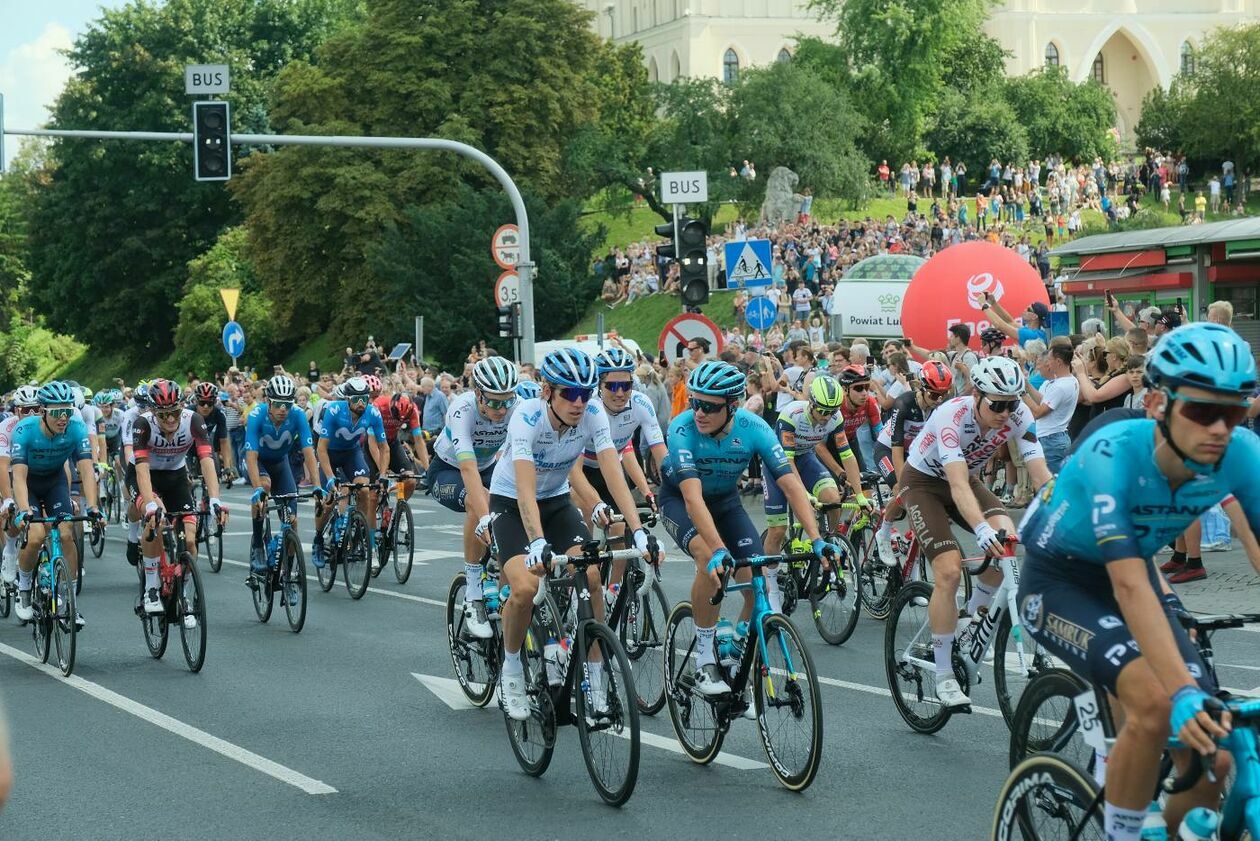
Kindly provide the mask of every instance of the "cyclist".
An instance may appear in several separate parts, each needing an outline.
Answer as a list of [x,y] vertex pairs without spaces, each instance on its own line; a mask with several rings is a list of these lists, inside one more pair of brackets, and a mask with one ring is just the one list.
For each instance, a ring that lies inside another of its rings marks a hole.
[[2,560],[0,564],[0,578],[4,583],[13,584],[17,581],[18,528],[11,522],[15,511],[11,477],[11,444],[13,432],[19,422],[25,417],[39,413],[38,388],[32,385],[24,385],[15,390],[12,397],[14,413],[0,422],[0,505],[0,522],[5,526],[5,540]]
[[[267,382],[264,394],[267,401],[254,407],[247,417],[244,450],[248,479],[254,490],[251,498],[252,530],[250,557],[251,571],[256,574],[265,573],[268,568],[267,550],[263,543],[264,497],[273,492],[283,495],[297,493],[297,488],[288,457],[293,445],[300,447],[308,473],[316,476],[316,461],[312,434],[304,412],[294,410],[296,384],[288,374],[276,374]],[[293,525],[296,532],[296,499],[291,499],[285,504],[294,517]],[[323,489],[316,487],[314,494],[323,497]],[[313,564],[321,565],[323,559],[312,557]]]
[[[1242,427],[1258,375],[1249,345],[1230,329],[1210,322],[1181,326],[1162,337],[1147,359],[1147,374],[1154,390],[1153,419],[1118,420],[1097,429],[1078,446],[1052,485],[1035,499],[1021,525],[1026,539],[1026,557],[1018,595],[1025,625],[1040,643],[1087,679],[1106,688],[1124,712],[1115,744],[1109,751],[1105,811],[1109,839],[1136,840],[1157,782],[1159,759],[1170,734],[1206,756],[1229,728],[1228,718],[1217,724],[1202,711],[1214,705],[1215,683],[1183,626],[1172,617],[1185,609],[1154,567],[1154,553],[1225,496],[1234,494],[1251,524],[1260,523],[1260,494],[1254,478],[1260,467],[1260,441]],[[1193,806],[1219,807],[1219,785],[1205,779],[1184,795],[1168,798],[1165,813],[1170,835]],[[1217,779],[1225,780],[1230,757],[1222,753],[1217,760]],[[1187,753],[1178,749],[1172,755],[1178,768],[1185,768]]]
[[[172,381],[159,379],[151,384],[147,395],[152,410],[137,417],[132,426],[135,480],[144,519],[152,522],[152,537],[145,535],[142,540],[145,581],[142,605],[145,612],[150,615],[161,614],[165,609],[160,598],[159,561],[163,549],[161,529],[156,527],[165,510],[187,515],[194,512],[191,484],[186,466],[188,453],[195,453],[207,487],[210,516],[221,522],[226,521],[227,509],[219,500],[218,478],[214,466],[211,447],[203,419],[198,413],[184,407],[180,387]],[[197,550],[194,518],[188,516],[183,522],[185,540],[188,552],[196,557]]]
[[149,410],[148,396],[150,384],[146,381],[140,381],[133,393],[134,404],[124,413],[120,423],[123,455],[125,462],[124,486],[127,492],[127,539],[126,556],[129,563],[133,566],[139,565],[141,558],[140,535],[139,492],[136,482],[135,457],[133,443],[133,431],[136,419]]
[[[368,523],[375,523],[375,496],[368,492],[369,474],[362,443],[365,438],[378,473],[382,474],[388,470],[388,451],[385,445],[385,433],[381,414],[370,402],[368,384],[364,377],[354,376],[341,385],[345,400],[322,401],[315,432],[320,436],[316,452],[320,468],[327,477],[325,489],[330,496],[335,493],[337,479],[354,484],[357,489],[359,509],[363,512]],[[334,506],[327,505],[316,518],[316,534],[312,547],[312,560],[316,567],[324,565],[324,549],[321,530]],[[375,560],[375,529],[368,528],[370,556]]]
[[[759,534],[741,503],[736,483],[754,456],[760,456],[765,474],[778,482],[817,554],[829,562],[837,550],[821,539],[806,489],[792,469],[772,429],[763,419],[737,406],[746,389],[746,376],[728,362],[705,361],[688,376],[689,409],[676,416],[669,427],[667,456],[663,465],[660,501],[663,523],[679,547],[697,562],[691,594],[696,630],[696,689],[709,696],[731,692],[715,658],[714,641],[719,609],[709,603],[721,582],[721,571],[733,559],[754,557],[762,546]],[[751,596],[746,593],[742,618],[748,620],[752,607]],[[740,570],[741,580],[749,580],[750,571]]]
[[203,419],[212,448],[216,465],[216,471],[221,474],[225,473],[230,477],[233,473],[233,459],[230,439],[227,429],[227,419],[219,404],[220,394],[217,384],[204,380],[198,384],[194,392],[195,401],[194,409]]
[[122,420],[123,412],[118,409],[119,394],[111,388],[97,393],[93,400],[100,414],[97,427],[100,451],[105,457],[105,462],[112,467],[116,465],[122,454]]
[[493,632],[486,615],[480,582],[481,574],[480,558],[491,537],[489,530],[491,519],[487,492],[496,456],[507,437],[508,423],[516,400],[517,374],[515,366],[502,357],[486,357],[474,365],[471,377],[473,388],[455,397],[448,406],[443,431],[435,441],[434,456],[426,476],[430,492],[443,507],[465,514],[463,542],[466,580],[464,612],[467,629],[472,636],[489,640]]
[[[39,415],[25,417],[15,427],[9,444],[16,515],[15,524],[20,528],[33,516],[71,515],[72,509],[67,471],[70,465],[87,491],[88,517],[100,520],[101,514],[97,508],[96,485],[92,480],[92,454],[88,431],[74,404],[74,391],[63,382],[52,381],[38,390]],[[38,552],[45,535],[45,525],[28,523],[28,543],[19,553],[17,617],[24,622],[32,618],[32,576]],[[70,524],[59,525],[64,556],[71,579],[77,578],[79,561]],[[76,618],[78,628],[85,626],[80,613]]]
[[[840,412],[843,417],[844,432],[857,458],[860,472],[871,466],[873,461],[873,443],[881,425],[881,416],[878,399],[871,392],[870,372],[866,365],[852,363],[841,370],[839,380],[845,391],[845,397],[841,404]],[[838,458],[839,454],[832,443],[833,456]]]
[[[632,532],[635,547],[646,555],[648,543],[610,435],[607,417],[600,403],[591,400],[599,381],[595,360],[580,350],[568,348],[547,354],[538,371],[543,382],[541,397],[518,405],[508,424],[506,450],[492,471],[489,510],[495,515],[494,536],[504,576],[510,586],[510,598],[501,607],[504,655],[499,698],[510,718],[524,721],[529,714],[520,655],[540,578],[548,573],[544,559],[552,553],[577,554],[589,535],[580,511],[570,499],[569,474],[587,447],[595,451],[611,494]],[[608,704],[601,692],[603,662],[590,661],[593,710],[597,716]],[[590,567],[588,577],[596,619],[603,621],[604,607],[598,568]]]
[[[431,464],[418,409],[414,401],[408,394],[401,393],[382,394],[372,402],[382,417],[388,450],[390,471],[407,476],[403,481],[405,498],[410,499],[415,489],[416,462],[419,462],[421,470],[427,472]],[[410,443],[406,444],[400,434],[404,431],[410,433]],[[376,479],[375,470],[371,478]],[[505,359],[504,364],[510,365]]]
[[[843,473],[856,495],[855,502],[871,509],[873,505],[863,493],[858,465],[842,426],[841,406],[845,399],[844,390],[835,378],[827,374],[817,374],[808,385],[809,398],[788,403],[779,414],[774,430],[792,471],[811,495],[824,503],[840,502],[841,497],[834,477]],[[768,520],[763,549],[767,555],[779,553],[788,525],[788,500],[782,487],[776,481],[764,484],[764,509]],[[782,600],[775,566],[768,566],[765,580],[768,600],[774,612],[782,611]],[[839,461],[827,450],[826,443],[832,440],[839,454]],[[828,512],[833,524],[838,521],[838,512]]]
[[[972,531],[982,551],[996,557],[1006,550],[997,532],[1015,535],[1014,525],[1004,508],[978,477],[979,470],[994,452],[1008,441],[1014,441],[1023,456],[1033,484],[1038,488],[1051,478],[1033,428],[1033,416],[1020,399],[1024,388],[1024,372],[1013,360],[991,355],[980,360],[970,371],[972,393],[943,402],[926,421],[901,472],[905,506],[919,546],[932,566],[935,584],[928,607],[936,671],[936,697],[945,706],[957,712],[970,711],[970,700],[954,677],[951,658],[954,635],[959,619],[955,599],[962,573],[962,553],[952,531],[951,520]],[[1001,580],[1001,570],[991,568],[976,580],[966,612],[986,611]]]
[[928,360],[923,365],[911,391],[898,396],[893,402],[888,419],[877,438],[874,454],[877,468],[883,481],[892,491],[892,499],[885,508],[883,520],[876,534],[876,544],[881,561],[888,566],[895,566],[897,561],[891,540],[892,522],[904,518],[904,509],[901,503],[899,481],[905,462],[905,454],[924,425],[925,421],[951,392],[954,382],[953,374],[946,365],[936,360]]
[[531,380],[520,380],[514,390],[519,400],[526,400],[538,398],[541,394],[541,388],[538,383]]

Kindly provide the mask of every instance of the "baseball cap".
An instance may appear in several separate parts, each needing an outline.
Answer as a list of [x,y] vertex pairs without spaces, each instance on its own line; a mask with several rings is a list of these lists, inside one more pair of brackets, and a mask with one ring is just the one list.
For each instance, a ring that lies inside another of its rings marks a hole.
[[1138,317],[1138,321],[1142,323],[1154,325],[1161,315],[1161,309],[1157,306],[1149,306],[1140,310]]
[[1162,324],[1169,330],[1175,329],[1181,325],[1181,317],[1174,311],[1161,311],[1154,320],[1154,324]]
[[1049,309],[1047,305],[1039,301],[1035,301],[1029,305],[1029,310],[1036,314],[1043,324],[1048,320],[1049,314]]

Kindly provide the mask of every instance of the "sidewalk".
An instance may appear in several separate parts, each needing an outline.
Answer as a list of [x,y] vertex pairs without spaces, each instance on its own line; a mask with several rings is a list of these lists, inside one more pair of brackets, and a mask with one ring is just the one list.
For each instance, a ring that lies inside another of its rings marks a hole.
[[[1234,540],[1231,549],[1225,552],[1208,552],[1203,555],[1204,565],[1208,572],[1207,579],[1173,586],[1189,609],[1195,612],[1208,613],[1251,613],[1260,612],[1260,577],[1248,560],[1238,540]],[[1156,559],[1160,564],[1167,560],[1168,555],[1161,555]]]

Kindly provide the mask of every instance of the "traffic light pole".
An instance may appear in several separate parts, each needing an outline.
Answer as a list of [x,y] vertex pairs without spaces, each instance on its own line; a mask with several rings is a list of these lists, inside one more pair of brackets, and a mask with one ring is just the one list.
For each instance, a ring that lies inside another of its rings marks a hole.
[[[466,144],[445,139],[388,137],[231,134],[232,145],[271,146],[317,146],[351,148],[378,148],[423,150],[452,152],[476,161],[493,175],[508,195],[514,211],[520,239],[519,261],[516,268],[520,283],[520,301],[522,312],[521,362],[534,363],[534,343],[535,337],[532,277],[535,266],[531,259],[528,217],[521,193],[512,179],[499,163],[484,152]],[[3,135],[57,137],[116,140],[181,142],[193,143],[193,132],[143,132],[35,129],[5,129],[0,121],[0,148]]]

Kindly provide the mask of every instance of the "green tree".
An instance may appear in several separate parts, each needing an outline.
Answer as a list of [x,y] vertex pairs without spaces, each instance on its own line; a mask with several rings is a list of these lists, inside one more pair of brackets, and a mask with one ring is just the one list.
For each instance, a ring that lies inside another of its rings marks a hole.
[[999,85],[969,93],[949,89],[941,95],[938,107],[927,123],[925,144],[940,160],[949,155],[952,162],[965,161],[971,171],[982,173],[991,160],[1018,161],[1027,160],[1029,156],[1028,134],[1002,93]]
[[1139,147],[1168,151],[1183,151],[1186,146],[1186,112],[1191,100],[1183,81],[1177,77],[1168,91],[1157,85],[1144,97],[1139,120],[1136,130],[1136,139]]
[[1051,154],[1059,154],[1070,160],[1090,160],[1097,156],[1106,160],[1116,152],[1112,130],[1117,116],[1111,91],[1092,79],[1079,83],[1070,82],[1065,68],[1047,66],[1008,80],[1005,85],[1005,93],[1019,121],[1027,129],[1029,149],[1033,156],[1042,157]]
[[1240,171],[1260,165],[1260,104],[1254,95],[1260,82],[1260,23],[1233,28],[1218,28],[1207,36],[1197,51],[1193,76],[1179,78],[1186,92],[1180,124],[1180,135],[1190,157],[1214,162],[1232,158],[1238,165]]

